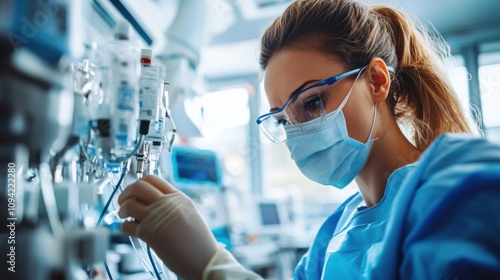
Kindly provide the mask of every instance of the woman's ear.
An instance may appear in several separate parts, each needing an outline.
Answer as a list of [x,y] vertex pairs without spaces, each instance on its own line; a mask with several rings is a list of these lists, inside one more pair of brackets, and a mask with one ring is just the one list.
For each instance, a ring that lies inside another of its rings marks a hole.
[[388,95],[391,81],[389,72],[387,66],[383,60],[377,57],[371,60],[367,67],[367,73],[370,84],[371,93],[375,103],[377,103],[385,101]]

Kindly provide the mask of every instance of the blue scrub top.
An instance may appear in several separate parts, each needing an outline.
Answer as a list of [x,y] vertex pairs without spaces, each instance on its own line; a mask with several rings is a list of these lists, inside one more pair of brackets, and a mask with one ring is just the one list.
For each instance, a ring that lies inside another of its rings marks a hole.
[[384,196],[378,204],[369,208],[363,207],[362,196],[358,193],[346,200],[323,224],[309,250],[299,263],[295,271],[295,279],[451,279],[500,279],[500,147],[484,139],[458,134],[443,134],[427,149],[418,161],[395,170],[388,179]]

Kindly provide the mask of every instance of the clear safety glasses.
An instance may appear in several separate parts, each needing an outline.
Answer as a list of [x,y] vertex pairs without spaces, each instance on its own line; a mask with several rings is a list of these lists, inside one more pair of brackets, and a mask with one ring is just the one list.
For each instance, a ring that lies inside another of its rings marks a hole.
[[[334,92],[333,85],[340,80],[350,76],[359,75],[363,71],[364,67],[351,70],[346,72],[326,79],[318,82],[297,92],[290,97],[283,107],[277,110],[263,115],[256,119],[256,123],[268,138],[275,143],[279,143],[286,140],[285,126],[294,125],[301,127],[301,125],[318,118],[323,118],[327,113],[325,107]],[[308,129],[313,129],[313,127],[308,126]]]

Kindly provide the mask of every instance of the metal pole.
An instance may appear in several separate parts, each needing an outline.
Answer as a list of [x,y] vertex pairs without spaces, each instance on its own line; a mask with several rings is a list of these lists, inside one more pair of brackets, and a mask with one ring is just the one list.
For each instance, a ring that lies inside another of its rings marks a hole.
[[251,76],[250,82],[253,87],[253,91],[249,92],[249,108],[250,112],[249,135],[249,143],[251,171],[251,190],[253,194],[257,195],[261,195],[263,191],[262,164],[261,147],[259,129],[255,122],[255,121],[259,115],[260,94],[260,89],[259,80],[258,76]]

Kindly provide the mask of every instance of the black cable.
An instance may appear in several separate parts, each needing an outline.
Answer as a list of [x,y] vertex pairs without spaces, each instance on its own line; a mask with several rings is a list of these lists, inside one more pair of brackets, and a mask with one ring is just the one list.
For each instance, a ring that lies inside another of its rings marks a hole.
[[147,246],[147,250],[149,258],[153,268],[156,275],[156,278],[159,280],[161,280],[162,279],[158,270],[154,261],[151,251],[150,246]]
[[104,261],[104,265],[107,273],[110,280],[113,280],[113,278],[109,269],[108,265],[106,261]]
[[101,213],[99,219],[98,217],[97,226],[99,226],[100,225],[116,193],[120,187],[121,183],[123,180],[126,174],[126,168],[122,173],[122,174],[117,184],[109,198]]

